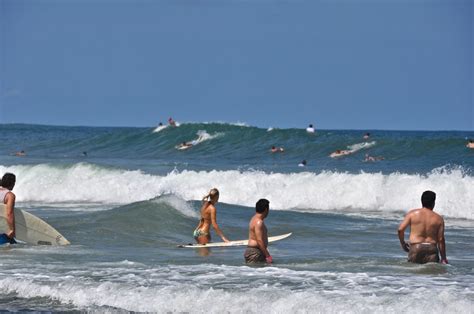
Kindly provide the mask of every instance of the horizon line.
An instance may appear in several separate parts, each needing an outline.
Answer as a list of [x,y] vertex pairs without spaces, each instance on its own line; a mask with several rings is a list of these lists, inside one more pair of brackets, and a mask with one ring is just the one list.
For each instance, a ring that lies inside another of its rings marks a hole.
[[[397,131],[408,132],[412,131],[427,132],[474,132],[474,129],[470,130],[462,129],[437,130],[433,129],[391,129],[369,128],[346,128],[348,129],[340,128],[333,128],[335,129],[327,128],[315,128],[316,131],[320,130],[327,131]],[[141,126],[119,125],[81,125],[79,124],[75,125],[53,124],[34,123],[16,122],[12,122],[6,123],[0,122],[0,125],[23,125],[40,126],[63,127],[72,127],[95,128],[155,128],[159,125],[147,126]],[[181,124],[225,124],[235,126],[247,127],[251,127],[263,129],[267,129],[271,127],[266,127],[251,125],[245,122],[235,122],[213,121],[212,122],[206,121],[202,121],[198,122],[194,121],[179,122]],[[270,128],[284,130],[295,129],[299,129],[304,130],[307,126],[302,127],[272,127]],[[168,125],[164,123],[163,125]]]

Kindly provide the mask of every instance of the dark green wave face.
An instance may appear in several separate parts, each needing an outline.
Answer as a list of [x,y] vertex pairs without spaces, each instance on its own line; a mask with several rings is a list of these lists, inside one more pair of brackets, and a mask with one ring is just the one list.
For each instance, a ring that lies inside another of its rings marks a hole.
[[[466,148],[467,139],[474,138],[474,132],[441,132],[362,130],[358,131],[316,130],[315,134],[306,133],[305,129],[267,129],[219,123],[185,123],[178,127],[168,127],[156,133],[154,128],[113,128],[67,127],[27,125],[1,125],[0,153],[3,164],[55,162],[68,164],[84,160],[102,165],[164,173],[176,168],[181,169],[207,170],[250,169],[287,173],[291,172],[328,170],[355,173],[362,171],[392,173],[390,172],[426,173],[436,168],[446,166],[451,167],[462,166],[466,172],[471,173],[474,165],[474,150]],[[338,149],[354,151],[350,155],[337,158],[329,158],[330,154]],[[179,150],[175,147],[184,142],[193,142],[193,146],[185,150]],[[23,160],[10,155],[23,149],[27,154]],[[373,157],[383,157],[383,160],[365,162],[366,154]],[[285,152],[271,153],[271,146],[283,147]],[[307,167],[297,167],[302,160],[307,160]],[[369,131],[371,135],[369,139],[363,139],[363,135]]]

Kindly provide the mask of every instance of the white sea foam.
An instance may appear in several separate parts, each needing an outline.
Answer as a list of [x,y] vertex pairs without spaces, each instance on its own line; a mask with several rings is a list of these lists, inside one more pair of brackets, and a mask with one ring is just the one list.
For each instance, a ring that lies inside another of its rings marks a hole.
[[211,187],[218,187],[221,193],[220,201],[227,203],[253,207],[257,199],[266,198],[270,200],[272,209],[299,210],[323,210],[327,211],[338,210],[393,211],[406,210],[420,206],[420,196],[424,190],[434,190],[437,194],[436,212],[450,217],[474,219],[474,177],[467,175],[460,169],[449,170],[437,169],[425,175],[394,173],[386,175],[381,173],[368,173],[352,174],[327,171],[319,173],[308,172],[288,174],[277,173],[228,171],[174,171],[165,176],[152,175],[137,171],[109,169],[89,164],[81,163],[67,168],[59,168],[44,164],[32,166],[26,165],[6,167],[0,165],[0,173],[13,172],[17,174],[17,185],[15,189],[18,202],[36,202],[48,204],[61,203],[82,203],[125,204],[154,198],[164,194],[174,194],[186,200],[199,200]]
[[221,132],[219,132],[215,133],[211,135],[212,134],[207,133],[206,130],[200,130],[195,134],[199,137],[189,142],[190,143],[193,145],[196,145],[201,143],[205,141],[211,140],[222,136],[225,134]]
[[159,204],[167,204],[174,208],[180,212],[185,216],[198,218],[199,216],[197,213],[190,204],[181,198],[177,197],[174,195],[166,195],[164,196],[153,200],[154,203]]
[[346,147],[353,152],[356,152],[362,149],[366,149],[372,147],[376,145],[376,141],[371,141],[373,142],[365,142],[354,144]]
[[0,290],[2,294],[12,293],[21,298],[31,298],[44,297],[66,304],[71,304],[80,309],[94,309],[105,306],[129,311],[150,312],[177,312],[244,313],[277,313],[347,313],[379,312],[388,313],[423,313],[428,307],[444,313],[467,313],[474,305],[474,293],[471,285],[460,284],[452,280],[433,277],[388,276],[363,273],[343,273],[308,271],[298,271],[282,268],[271,267],[261,268],[204,265],[200,266],[166,266],[154,268],[145,268],[128,263],[120,265],[109,265],[103,269],[98,265],[85,269],[70,271],[60,274],[49,271],[39,274],[18,273],[14,276],[3,276],[0,280]]

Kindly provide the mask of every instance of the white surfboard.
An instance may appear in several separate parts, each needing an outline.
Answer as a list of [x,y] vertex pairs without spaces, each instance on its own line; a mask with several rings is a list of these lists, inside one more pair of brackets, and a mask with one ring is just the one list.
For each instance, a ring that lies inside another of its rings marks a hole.
[[[16,239],[29,244],[40,245],[68,245],[71,243],[55,229],[41,219],[32,214],[17,208],[14,209],[15,217],[15,237]],[[0,234],[8,232],[8,227],[5,212],[6,209],[3,203],[0,207]]]
[[161,126],[157,126],[154,130],[153,133],[156,133],[161,131],[167,128],[167,125],[159,125]]
[[183,145],[178,145],[174,147],[178,150],[185,150],[190,148],[194,146],[194,145],[185,146]]
[[[178,247],[183,248],[202,248],[217,247],[221,247],[242,246],[246,246],[248,243],[248,239],[244,240],[242,240],[226,242],[213,242],[205,244],[190,244],[178,245]],[[269,237],[268,239],[268,243],[278,241],[286,238],[290,236],[292,233],[288,233],[282,235]]]

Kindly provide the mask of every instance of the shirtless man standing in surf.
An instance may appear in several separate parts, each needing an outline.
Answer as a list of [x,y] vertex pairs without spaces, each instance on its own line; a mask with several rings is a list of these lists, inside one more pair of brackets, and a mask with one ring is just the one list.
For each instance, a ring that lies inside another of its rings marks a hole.
[[[435,204],[436,194],[431,191],[425,191],[422,195],[421,199],[422,203],[422,208],[409,211],[400,225],[398,229],[398,234],[401,246],[404,251],[408,252],[408,262],[423,264],[430,262],[440,262],[439,254],[441,254],[441,264],[447,264],[445,239],[444,234],[444,221],[442,217],[433,211]],[[410,229],[410,243],[404,242],[404,231],[409,225]]]
[[272,257],[267,249],[268,245],[268,238],[267,229],[264,223],[264,219],[268,216],[269,210],[269,201],[265,199],[260,199],[256,204],[256,214],[252,218],[249,224],[249,239],[247,248],[244,254],[244,256],[246,263],[264,263],[262,262],[272,263]]

